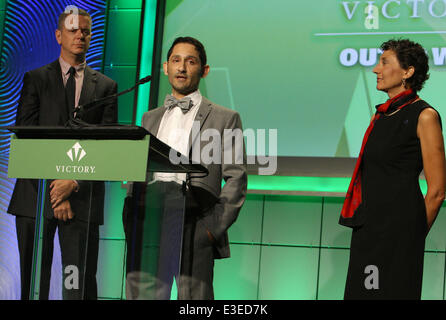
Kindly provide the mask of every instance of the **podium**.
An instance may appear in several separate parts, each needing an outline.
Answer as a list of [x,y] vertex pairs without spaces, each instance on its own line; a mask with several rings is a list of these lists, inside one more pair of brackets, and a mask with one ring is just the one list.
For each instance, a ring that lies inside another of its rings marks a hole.
[[[80,128],[17,126],[6,128],[14,133],[11,141],[8,177],[18,179],[16,185],[28,185],[29,190],[35,190],[36,216],[29,295],[29,299],[48,299],[50,290],[53,286],[52,275],[62,274],[62,299],[94,299],[97,294],[97,285],[95,277],[98,257],[99,227],[103,222],[105,184],[126,181],[128,190],[124,206],[122,221],[126,237],[127,252],[125,261],[120,261],[125,266],[127,299],[169,299],[173,281],[178,276],[181,266],[182,229],[184,221],[185,203],[188,186],[168,179],[162,173],[181,174],[197,173],[208,174],[207,169],[199,164],[191,163],[188,158],[162,142],[141,126],[96,126]],[[54,184],[62,180],[75,180],[78,187],[62,205],[53,210],[50,199]],[[58,229],[62,266],[62,270],[51,269],[55,233]],[[55,218],[55,212],[67,215],[70,211],[74,214],[71,220],[69,213],[66,221]]]

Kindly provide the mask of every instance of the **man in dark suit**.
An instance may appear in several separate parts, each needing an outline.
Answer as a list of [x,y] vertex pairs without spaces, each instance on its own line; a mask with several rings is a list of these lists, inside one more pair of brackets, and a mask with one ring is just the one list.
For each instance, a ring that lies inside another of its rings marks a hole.
[[[172,88],[172,95],[166,96],[165,105],[145,113],[142,120],[142,126],[162,141],[181,153],[187,155],[207,168],[210,174],[205,177],[201,174],[191,174],[187,179],[185,174],[175,174],[154,173],[154,180],[160,184],[165,184],[164,191],[181,189],[180,185],[189,179],[186,195],[186,203],[183,232],[180,275],[177,279],[179,299],[214,299],[213,280],[214,259],[230,257],[228,234],[229,227],[234,223],[245,200],[247,189],[246,156],[243,139],[241,118],[237,112],[215,104],[203,97],[198,89],[200,80],[208,75],[210,69],[206,62],[206,53],[203,45],[196,39],[189,37],[180,37],[173,42],[163,66]],[[208,134],[220,136],[212,139],[214,143],[213,153],[203,152],[210,141],[199,137]],[[169,299],[170,292],[155,295],[159,298]],[[168,279],[167,287],[170,288],[172,280]],[[161,230],[165,230],[166,225],[164,221]],[[159,284],[157,288],[166,291]],[[126,235],[131,234],[127,227]],[[162,281],[166,281],[166,277],[162,276]],[[222,189],[223,179],[225,183]]]
[[[85,58],[91,39],[91,17],[84,9],[71,14],[65,12],[60,15],[55,36],[61,47],[59,59],[45,66],[28,72],[24,75],[23,86],[17,111],[16,126],[63,126],[69,118],[75,107],[117,92],[117,83],[86,65]],[[41,276],[40,281],[40,299],[48,299],[55,230],[59,228],[59,240],[61,249],[63,272],[67,266],[76,266],[79,272],[78,283],[68,289],[62,280],[64,299],[97,299],[96,275],[99,239],[99,225],[103,223],[104,193],[104,184],[100,182],[65,180],[48,181],[45,197]],[[36,180],[24,179],[17,179],[7,213],[15,215],[21,270],[21,299],[29,299],[34,237],[35,221],[37,205],[38,184]],[[117,123],[117,103],[116,99],[101,107],[84,113],[83,120],[91,124],[110,123]]]

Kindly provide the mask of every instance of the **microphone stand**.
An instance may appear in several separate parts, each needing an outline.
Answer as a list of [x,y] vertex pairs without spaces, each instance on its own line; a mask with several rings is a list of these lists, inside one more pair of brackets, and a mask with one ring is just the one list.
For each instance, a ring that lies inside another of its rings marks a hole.
[[83,105],[79,105],[69,114],[69,119],[65,125],[67,127],[74,128],[78,128],[90,126],[95,126],[82,120],[83,114],[102,105],[107,101],[112,99],[116,99],[120,96],[127,93],[132,91],[140,85],[151,81],[151,76],[147,76],[147,77],[140,79],[134,86],[119,93],[118,93],[97,99]]

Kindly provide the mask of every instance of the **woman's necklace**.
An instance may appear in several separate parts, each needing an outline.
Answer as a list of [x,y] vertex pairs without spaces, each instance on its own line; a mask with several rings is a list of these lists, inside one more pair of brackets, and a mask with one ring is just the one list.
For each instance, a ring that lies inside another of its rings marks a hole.
[[400,111],[402,109],[398,109],[394,111],[389,114],[384,113],[385,116],[391,116]]
[[[385,116],[389,116],[388,117],[393,115],[400,111],[403,108],[401,107],[396,110],[388,114],[384,113]],[[414,100],[409,102],[409,103],[406,104],[409,105],[421,99],[417,98],[415,99]]]

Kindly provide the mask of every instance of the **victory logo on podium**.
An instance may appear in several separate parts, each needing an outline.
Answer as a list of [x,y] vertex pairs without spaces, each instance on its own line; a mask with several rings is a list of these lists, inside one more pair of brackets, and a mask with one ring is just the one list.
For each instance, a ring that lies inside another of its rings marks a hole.
[[67,153],[68,157],[70,158],[72,162],[76,161],[78,162],[83,158],[85,157],[86,153],[85,151],[79,143],[80,142],[76,142],[69,150]]

